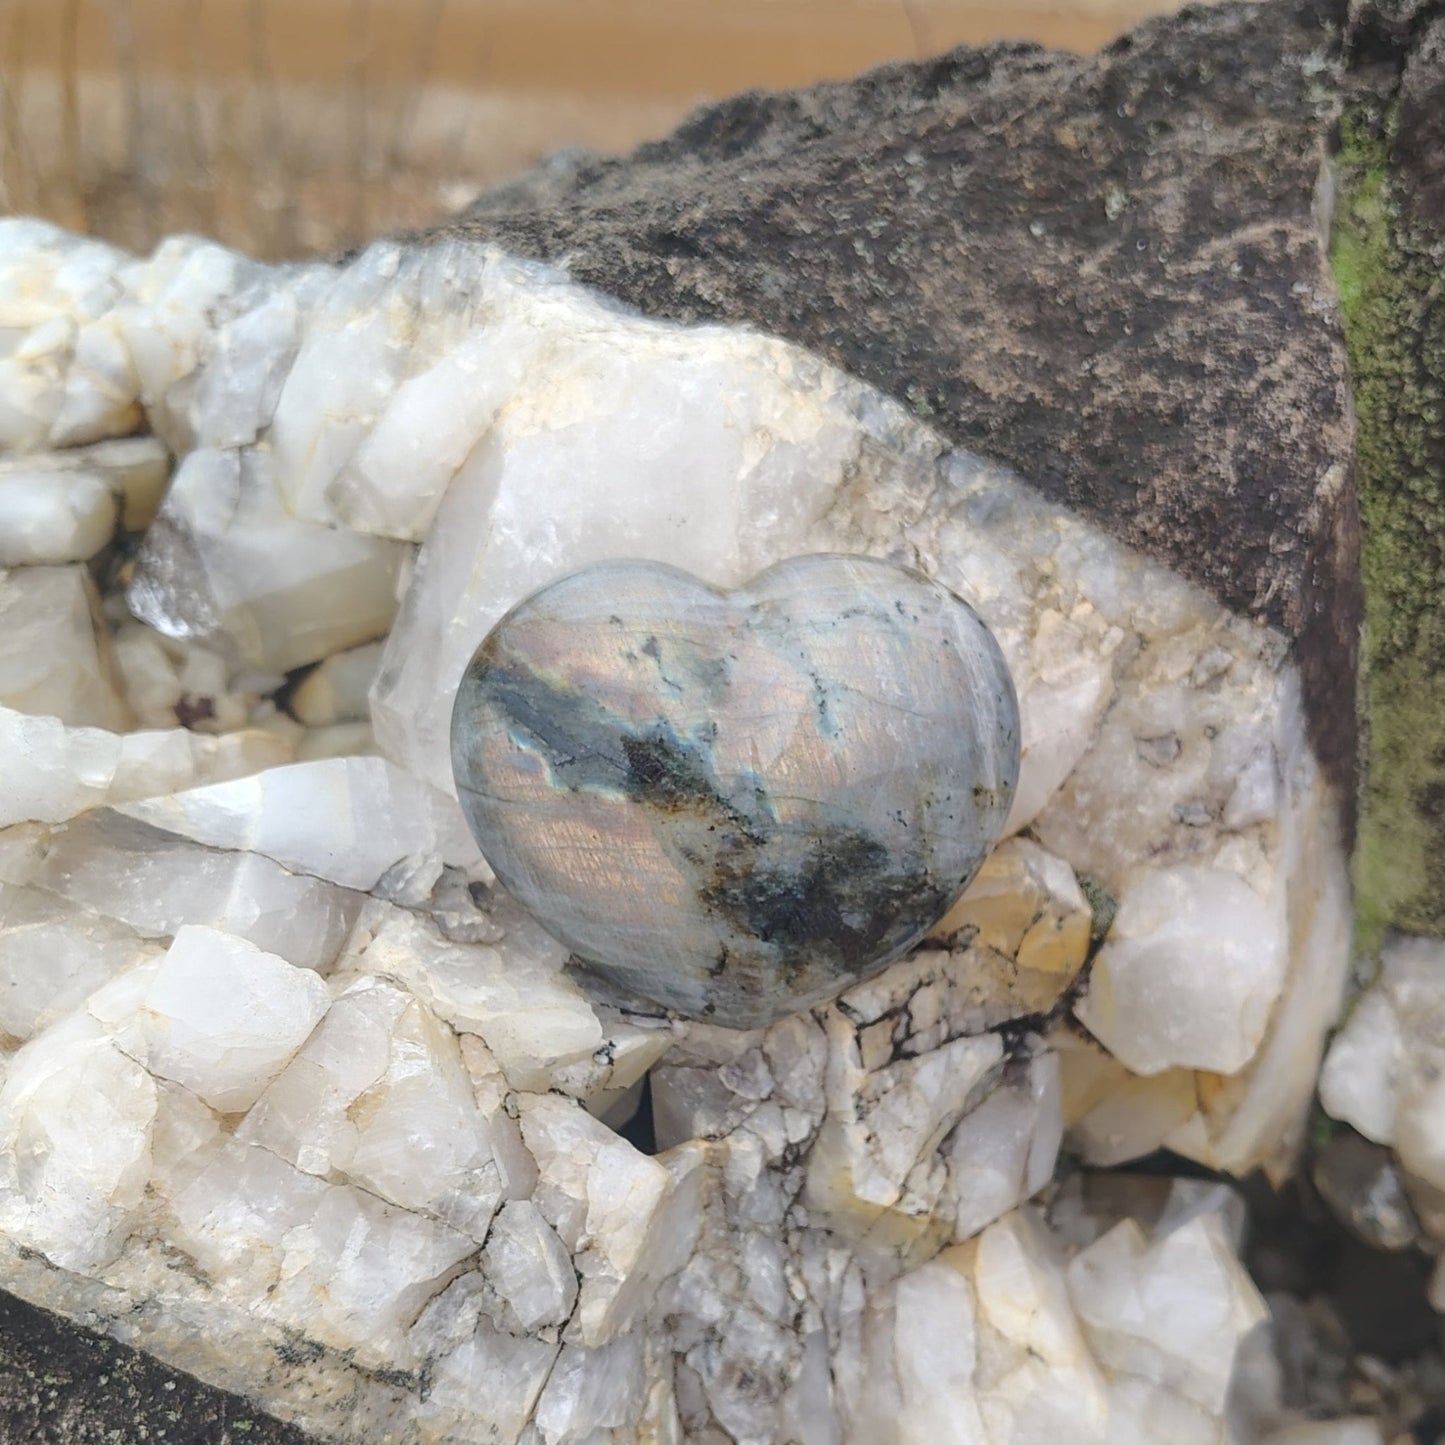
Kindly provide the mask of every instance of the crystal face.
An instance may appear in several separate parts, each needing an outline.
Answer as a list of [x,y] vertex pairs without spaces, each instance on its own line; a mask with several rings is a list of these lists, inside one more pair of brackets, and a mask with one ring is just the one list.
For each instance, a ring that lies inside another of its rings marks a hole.
[[687,1015],[752,1028],[829,998],[903,954],[944,914],[979,868],[1008,816],[1019,769],[1019,710],[1005,660],[987,627],[962,600],[921,574],[870,558],[823,554],[784,561],[728,594],[664,564],[625,562],[598,565],[551,583],[510,611],[484,640],[464,675],[452,717],[452,755],[460,798],[481,848],[501,881],[549,932],[614,983]]

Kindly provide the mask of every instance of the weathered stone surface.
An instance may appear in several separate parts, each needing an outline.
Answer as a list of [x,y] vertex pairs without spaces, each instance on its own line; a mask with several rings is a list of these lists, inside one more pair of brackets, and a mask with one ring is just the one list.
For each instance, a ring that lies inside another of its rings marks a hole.
[[[44,449],[143,422],[184,462],[181,481],[141,560],[159,625],[210,640],[215,650],[124,623],[120,673],[137,717],[227,733],[258,722],[307,757],[286,707],[344,731],[376,649],[318,674],[316,712],[278,673],[383,633],[405,588],[375,687],[385,766],[308,769],[113,812],[0,832],[0,981],[17,981],[4,1021],[5,1281],[267,1401],[322,1434],[560,1442],[847,1440],[1080,1440],[1102,1445],[1217,1445],[1229,1425],[1251,1445],[1303,1420],[1282,1407],[1256,1289],[1240,1271],[1237,1199],[1184,1186],[1158,1216],[1138,1176],[1091,1218],[1016,1209],[1052,1175],[1063,1128],[1088,1164],[1113,1165],[1163,1146],[1221,1169],[1290,1168],[1350,946],[1336,797],[1303,733],[1300,687],[1330,774],[1316,667],[1346,696],[1349,649],[1309,646],[1345,616],[1325,559],[1351,484],[1311,466],[1344,456],[1335,321],[1305,192],[1335,112],[1340,69],[1317,7],[1278,2],[1181,18],[1090,62],[1001,48],[783,101],[739,100],[610,177],[630,197],[605,214],[559,190],[583,257],[688,196],[671,227],[705,255],[658,260],[666,223],[642,236],[658,286],[719,285],[716,315],[808,335],[884,385],[930,419],[1045,478],[1056,500],[950,446],[900,406],[790,344],[728,325],[688,329],[640,318],[543,267],[461,241],[373,247],[349,264],[267,269],[190,239],[138,262],[92,243],[0,225],[1,404],[18,445]],[[657,556],[731,587],[780,556],[835,547],[907,560],[969,599],[998,635],[1022,694],[1024,775],[996,867],[929,946],[820,1009],[744,1034],[603,1003],[511,901],[453,866],[417,789],[372,786],[395,768],[436,785],[434,735],[466,655],[512,602],[562,570],[612,555]],[[252,1058],[247,1034],[280,1035],[241,995],[151,990],[170,937],[190,923],[317,971],[281,975],[327,1014],[301,1046]],[[1388,1052],[1401,1003],[1385,987],[1355,1101],[1390,1114],[1423,1230],[1442,1234],[1437,1089],[1391,1083]],[[67,811],[95,806],[116,785],[86,768],[96,729],[47,727]],[[658,1158],[609,1131],[640,1086],[650,1097]],[[1238,614],[1100,530],[1099,520],[1225,595]],[[416,865],[375,876],[395,817]],[[1370,51],[1393,77],[1413,41],[1409,23]],[[174,1034],[231,1039],[218,1063]],[[58,966],[26,973],[31,934]],[[1100,987],[1080,1003],[1086,951]]]
[[511,251],[562,261],[573,275],[661,317],[740,320],[801,342],[902,400],[961,445],[1008,461],[1043,490],[1207,587],[1232,607],[1294,636],[1306,676],[1306,711],[1325,768],[1348,790],[1354,763],[1353,661],[1359,612],[1351,421],[1345,359],[1325,257],[1324,170],[1338,95],[1340,5],[1334,0],[1284,0],[1194,10],[1142,27],[1091,59],[1006,44],[878,70],[850,83],[779,95],[748,94],[699,112],[674,135],[621,161],[568,157],[485,195],[444,233],[498,241]]
[[308,1435],[259,1411],[241,1396],[217,1389],[107,1335],[79,1327],[75,1323],[0,1292],[0,1439],[11,1445],[43,1441],[63,1445],[191,1445],[306,1445]]
[[754,1028],[825,1000],[878,971],[917,943],[957,899],[1000,834],[1013,802],[1019,759],[1018,704],[1003,653],[984,623],[962,600],[920,573],[867,558],[825,555],[797,557],[767,569],[742,588],[723,594],[679,569],[651,563],[604,563],[557,581],[516,605],[483,642],[463,679],[452,717],[452,754],[460,798],[487,859],[511,894],[584,960],[631,992],[730,1027]]

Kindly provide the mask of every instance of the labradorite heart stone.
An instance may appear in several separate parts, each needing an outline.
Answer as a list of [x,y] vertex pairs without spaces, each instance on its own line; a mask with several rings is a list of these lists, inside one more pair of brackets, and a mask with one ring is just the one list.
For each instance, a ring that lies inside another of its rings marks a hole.
[[621,987],[685,1013],[735,1027],[755,1027],[829,998],[901,956],[943,915],[973,876],[1005,822],[1018,774],[1019,730],[1016,696],[1000,648],[969,606],[924,575],[870,558],[823,554],[784,561],[729,594],[661,563],[621,562],[598,565],[551,583],[507,613],[483,642],[465,673],[453,712],[451,752],[461,801],[481,848],[503,885],[561,942]]

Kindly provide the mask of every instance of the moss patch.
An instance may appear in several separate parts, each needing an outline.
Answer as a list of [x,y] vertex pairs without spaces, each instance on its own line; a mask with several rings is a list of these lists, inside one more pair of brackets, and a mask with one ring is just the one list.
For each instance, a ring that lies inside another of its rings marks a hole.
[[1338,206],[1330,256],[1341,300],[1358,417],[1358,482],[1362,525],[1365,602],[1361,704],[1365,741],[1359,839],[1355,862],[1360,948],[1373,952],[1385,928],[1445,933],[1445,297],[1445,278],[1429,250],[1433,238],[1411,215],[1389,160],[1397,113],[1388,107],[1365,104],[1348,112],[1342,126]]

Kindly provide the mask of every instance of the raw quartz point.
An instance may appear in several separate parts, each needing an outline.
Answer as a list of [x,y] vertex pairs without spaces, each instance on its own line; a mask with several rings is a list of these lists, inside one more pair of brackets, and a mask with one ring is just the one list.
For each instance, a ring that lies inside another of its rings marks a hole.
[[927,576],[870,558],[821,554],[783,561],[729,594],[662,563],[622,562],[597,565],[548,584],[501,619],[470,661],[451,720],[453,764],[462,804],[486,858],[504,885],[550,932],[611,982],[684,1014],[752,1029],[825,1000],[880,970],[920,940],[966,887],[1001,831],[1012,802],[1019,768],[1019,718],[1011,676],[993,636],[969,606]]

